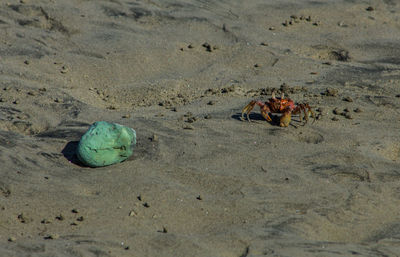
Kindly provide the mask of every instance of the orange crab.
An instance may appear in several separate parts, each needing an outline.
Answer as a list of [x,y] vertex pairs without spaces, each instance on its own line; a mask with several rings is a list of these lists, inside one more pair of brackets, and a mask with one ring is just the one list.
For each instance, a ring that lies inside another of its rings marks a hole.
[[304,114],[305,123],[307,123],[309,115],[311,115],[315,122],[315,115],[308,103],[300,104],[296,105],[292,100],[288,98],[284,99],[284,94],[283,92],[280,98],[275,97],[275,93],[273,92],[271,97],[268,102],[264,102],[252,100],[249,104],[244,107],[242,111],[241,119],[244,120],[244,113],[247,113],[247,118],[249,122],[251,121],[249,117],[250,113],[257,104],[260,108],[261,115],[268,121],[272,121],[272,120],[268,113],[282,113],[279,125],[282,127],[286,127],[290,125],[291,119],[291,114],[299,114],[300,122],[303,121],[301,113],[302,111]]

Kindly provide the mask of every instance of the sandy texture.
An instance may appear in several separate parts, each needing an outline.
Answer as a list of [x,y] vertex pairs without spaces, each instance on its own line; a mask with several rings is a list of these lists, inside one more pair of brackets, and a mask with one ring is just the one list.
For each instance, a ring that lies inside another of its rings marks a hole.
[[[239,257],[262,256],[397,256],[400,252],[400,88],[400,4],[396,1],[316,1],[150,0],[146,1],[64,0],[11,0],[0,5],[0,256],[204,256]],[[90,124],[101,119],[133,127],[138,133],[138,147],[130,159],[117,165],[94,169],[80,166],[74,155],[77,143]],[[274,89],[285,93],[297,102],[308,102],[317,114],[316,122],[301,126],[298,115],[293,117],[292,127],[282,128],[275,122],[267,123],[256,109],[250,116],[254,123],[240,121],[241,110],[252,99],[267,100]]]

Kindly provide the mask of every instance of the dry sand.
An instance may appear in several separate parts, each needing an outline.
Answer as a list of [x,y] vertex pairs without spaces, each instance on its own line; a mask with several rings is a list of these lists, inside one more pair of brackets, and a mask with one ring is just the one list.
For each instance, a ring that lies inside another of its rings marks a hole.
[[[150,0],[144,1],[106,0],[9,0],[0,3],[0,256],[228,256],[239,257],[262,256],[400,256],[400,88],[400,4],[396,1],[310,1],[304,0],[268,1]],[[94,169],[80,166],[74,154],[77,143],[90,124],[101,119],[133,127],[138,133],[138,145],[132,158],[120,164]],[[257,107],[250,117],[257,122],[250,123],[239,120],[242,108],[252,99],[267,100],[274,88],[284,92],[297,102],[306,102],[313,106],[318,119],[301,127],[298,116],[293,117],[293,126],[285,128],[263,121]]]

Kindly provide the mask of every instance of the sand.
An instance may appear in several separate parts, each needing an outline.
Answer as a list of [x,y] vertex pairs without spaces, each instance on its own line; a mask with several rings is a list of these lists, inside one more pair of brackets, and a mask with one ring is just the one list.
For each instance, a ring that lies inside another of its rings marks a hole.
[[[400,256],[400,111],[400,4],[396,1],[309,1],[305,0],[263,1],[154,0],[150,1],[11,0],[0,5],[0,256],[219,256],[223,257],[278,256]],[[83,167],[76,159],[75,152],[79,139],[92,123],[101,119],[135,128],[139,142],[132,157],[120,164],[98,168]],[[278,127],[279,114],[275,114],[271,124],[262,119],[257,106],[250,115],[252,123],[240,119],[242,108],[252,100],[268,101],[273,90],[284,93],[297,103],[309,103],[317,116],[303,126],[296,114],[288,128]]]

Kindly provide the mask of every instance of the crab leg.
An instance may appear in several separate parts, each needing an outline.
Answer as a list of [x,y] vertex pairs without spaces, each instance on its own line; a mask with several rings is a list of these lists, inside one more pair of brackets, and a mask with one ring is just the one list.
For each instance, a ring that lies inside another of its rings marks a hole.
[[[304,104],[300,104],[300,106],[304,114],[305,124],[308,122],[308,117],[309,115]],[[301,114],[300,112],[300,116],[301,118]]]
[[311,115],[313,119],[313,123],[314,123],[316,118],[315,119],[315,115],[313,111],[312,111],[310,106],[308,105],[310,104],[301,104],[297,107],[300,108],[300,113],[299,118],[300,116],[300,121],[302,121],[301,112],[302,111],[303,111],[305,120],[305,123],[307,123],[308,119],[309,116]]
[[307,117],[310,113],[313,119],[313,124],[315,122],[316,118],[314,113],[311,109],[311,108],[307,103],[305,107],[308,109],[307,115]]
[[252,100],[251,102],[242,109],[241,120],[244,120],[244,113],[246,113],[247,119],[250,123],[251,121],[249,117],[250,112],[252,111],[256,103],[256,101]]
[[244,113],[246,113],[247,119],[250,123],[251,121],[249,117],[250,112],[251,112],[256,104],[259,106],[260,106],[260,111],[263,117],[268,121],[272,121],[273,120],[269,117],[268,113],[270,110],[263,102],[254,100],[244,107],[242,111],[241,120],[244,120]]
[[304,113],[304,117],[305,121],[304,123],[307,123],[308,119],[308,114],[305,108],[304,104],[300,104],[291,112],[296,115],[297,114],[299,114],[300,123],[304,122],[303,121],[302,112]]
[[296,108],[299,108],[299,115],[300,123],[304,122],[303,121],[303,119],[301,113],[301,107],[300,106]]

